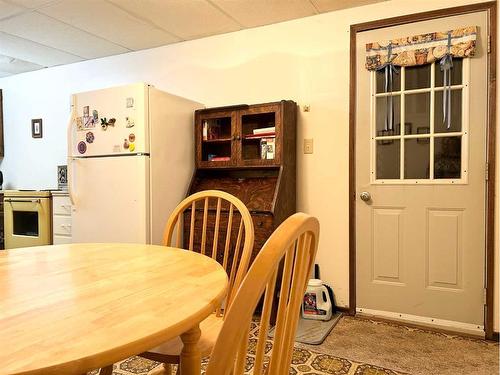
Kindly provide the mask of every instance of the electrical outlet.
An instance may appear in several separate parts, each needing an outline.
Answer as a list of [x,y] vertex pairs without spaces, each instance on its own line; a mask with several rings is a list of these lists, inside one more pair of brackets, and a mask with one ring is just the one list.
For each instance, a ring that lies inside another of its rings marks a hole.
[[313,152],[313,139],[304,139],[303,148],[304,155],[305,154],[312,154]]

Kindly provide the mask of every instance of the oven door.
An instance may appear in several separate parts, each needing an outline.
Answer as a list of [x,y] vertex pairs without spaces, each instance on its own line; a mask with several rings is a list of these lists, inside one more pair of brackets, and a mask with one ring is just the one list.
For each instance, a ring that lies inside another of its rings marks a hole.
[[34,246],[47,245],[51,244],[51,224],[50,199],[44,198],[24,198],[14,197],[10,198],[6,197],[4,201],[5,249]]

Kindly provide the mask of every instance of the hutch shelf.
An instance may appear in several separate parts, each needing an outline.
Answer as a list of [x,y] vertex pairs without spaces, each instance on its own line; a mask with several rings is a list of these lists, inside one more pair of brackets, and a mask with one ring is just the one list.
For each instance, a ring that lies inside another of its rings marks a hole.
[[[253,218],[255,233],[255,242],[251,262],[253,260],[267,239],[278,225],[296,211],[296,120],[297,106],[295,102],[284,100],[279,102],[251,105],[243,105],[204,109],[195,112],[195,150],[196,168],[188,191],[188,195],[204,190],[213,189],[227,192],[239,198],[249,209]],[[213,201],[214,207],[209,207],[208,218],[208,227],[214,227],[216,206]],[[202,225],[204,215],[201,210],[195,213],[195,228]],[[188,237],[190,215],[185,215],[184,238]],[[223,206],[221,216],[221,225],[228,218]],[[236,239],[238,226],[234,225],[233,235]],[[223,249],[225,240],[219,240],[218,244]],[[195,236],[195,249],[201,240]]]

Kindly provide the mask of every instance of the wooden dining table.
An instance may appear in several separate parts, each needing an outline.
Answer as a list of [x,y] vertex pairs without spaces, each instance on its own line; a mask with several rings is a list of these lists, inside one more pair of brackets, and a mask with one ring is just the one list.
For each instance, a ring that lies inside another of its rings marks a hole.
[[115,243],[111,244],[73,244],[13,249],[0,251],[0,374],[82,374],[143,352],[180,335],[184,345],[181,355],[182,375],[200,374],[201,358],[196,345],[200,336],[199,323],[211,314],[225,297],[228,282],[226,272],[215,260],[194,252],[163,246]]

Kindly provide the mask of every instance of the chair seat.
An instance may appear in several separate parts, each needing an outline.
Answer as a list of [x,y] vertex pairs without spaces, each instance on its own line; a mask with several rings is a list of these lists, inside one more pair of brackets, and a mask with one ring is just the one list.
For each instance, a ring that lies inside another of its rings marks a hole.
[[[202,357],[210,355],[223,324],[223,320],[222,317],[217,317],[215,313],[212,314],[200,323],[201,336],[197,344],[202,356]],[[180,337],[176,337],[176,338],[162,344],[148,351],[148,353],[154,353],[155,357],[159,355],[163,355],[171,357],[174,356],[180,356],[183,345],[182,341]]]

